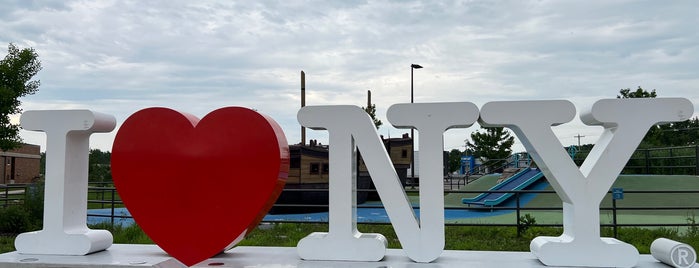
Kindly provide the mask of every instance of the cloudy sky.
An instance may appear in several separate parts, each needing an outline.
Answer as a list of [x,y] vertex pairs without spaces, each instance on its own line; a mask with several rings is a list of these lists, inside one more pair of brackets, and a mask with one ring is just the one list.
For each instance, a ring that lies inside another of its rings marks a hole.
[[[300,70],[306,71],[307,105],[366,104],[366,91],[370,89],[380,117],[386,124],[378,131],[384,135],[396,136],[406,131],[388,127],[385,111],[391,105],[410,101],[410,63],[421,64],[425,68],[414,71],[415,102],[470,101],[480,106],[489,101],[512,100],[565,99],[574,102],[580,110],[601,98],[614,98],[622,88],[656,89],[660,97],[685,97],[695,103],[695,111],[699,109],[699,3],[692,1],[395,1],[44,1],[4,0],[0,12],[0,44],[4,55],[8,43],[35,48],[42,62],[41,86],[37,94],[23,99],[23,110],[85,108],[114,115],[120,123],[137,110],[155,106],[169,107],[202,117],[212,110],[227,106],[246,106],[271,116],[283,127],[290,144],[300,142],[300,127],[295,117],[300,104]],[[600,130],[574,122],[554,128],[563,145],[577,144],[576,134],[584,135],[581,143],[594,143]],[[464,130],[451,130],[446,134],[445,149],[462,148],[464,141],[477,126]],[[110,150],[115,132],[92,135],[92,148]],[[23,132],[25,142],[45,145],[43,134]],[[328,134],[311,130],[308,137],[326,141]]]

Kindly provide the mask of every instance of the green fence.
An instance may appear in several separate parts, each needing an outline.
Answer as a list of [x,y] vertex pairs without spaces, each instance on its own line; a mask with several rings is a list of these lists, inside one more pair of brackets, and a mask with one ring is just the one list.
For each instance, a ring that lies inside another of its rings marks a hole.
[[[693,146],[670,147],[658,148],[638,149],[635,151],[623,170],[621,174],[651,174],[674,175],[699,175],[699,148],[698,144]],[[574,160],[577,165],[581,165],[589,153],[589,151],[580,151],[575,154]]]

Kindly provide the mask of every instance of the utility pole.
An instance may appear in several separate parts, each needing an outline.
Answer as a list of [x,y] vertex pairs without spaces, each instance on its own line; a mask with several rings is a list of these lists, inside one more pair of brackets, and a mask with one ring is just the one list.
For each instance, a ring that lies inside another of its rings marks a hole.
[[[415,164],[414,155],[415,151],[414,144],[415,144],[414,139],[414,128],[411,128],[411,132],[410,136],[412,145],[411,146],[413,152],[411,154],[411,180],[413,180],[412,186],[414,189],[415,172],[415,168],[416,168]],[[414,103],[414,95],[413,90],[414,92],[413,83],[413,73],[414,69],[419,69],[423,68],[421,65],[417,64],[411,64],[411,103]]]
[[581,138],[584,137],[585,137],[585,136],[579,134],[575,136],[574,137],[578,139],[578,148],[582,147],[581,146]]
[[371,90],[367,90],[367,109],[370,109],[371,105],[372,107],[371,98]]
[[[305,72],[303,71],[301,71],[301,107],[305,107]],[[306,139],[306,131],[305,127],[302,126],[301,129],[301,145],[305,145]]]

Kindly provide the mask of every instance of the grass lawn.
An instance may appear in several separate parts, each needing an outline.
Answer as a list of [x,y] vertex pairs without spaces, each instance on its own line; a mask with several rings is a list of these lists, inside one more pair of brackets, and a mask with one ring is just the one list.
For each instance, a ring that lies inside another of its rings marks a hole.
[[13,236],[0,236],[0,253],[10,252],[15,250],[14,245],[14,241],[15,237]]
[[[445,233],[446,241],[445,250],[477,250],[500,251],[528,251],[530,242],[535,236],[556,236],[561,234],[561,228],[533,226],[519,236],[515,227],[471,226],[445,226]],[[327,232],[328,224],[273,223],[264,225],[256,229],[238,245],[243,246],[272,246],[295,247],[300,239],[313,232]],[[699,248],[699,232],[696,228],[691,232],[681,234],[670,228],[645,229],[641,228],[620,228],[618,238],[637,247],[642,254],[648,254],[651,242],[657,238],[664,237],[690,244],[695,248]],[[111,231],[114,236],[114,243],[123,244],[152,244],[151,240],[145,235],[137,225],[126,227],[113,227],[106,225],[90,227],[96,229],[106,229]],[[399,240],[390,225],[371,225],[359,224],[358,229],[362,232],[383,234],[388,239],[388,248],[401,248]],[[8,236],[0,236],[0,253],[14,251],[14,237]],[[611,236],[611,228],[602,228],[602,236]]]

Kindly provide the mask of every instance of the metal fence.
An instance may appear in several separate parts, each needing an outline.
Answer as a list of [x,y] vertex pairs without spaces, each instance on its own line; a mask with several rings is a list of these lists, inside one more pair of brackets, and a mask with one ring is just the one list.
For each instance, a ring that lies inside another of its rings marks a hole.
[[[607,212],[611,214],[611,222],[599,224],[603,227],[613,228],[615,238],[620,227],[699,227],[694,217],[699,210],[699,204],[686,204],[679,206],[667,206],[650,204],[642,206],[631,206],[625,205],[623,200],[613,199],[611,190],[600,208],[601,213]],[[562,212],[562,206],[554,206],[548,207],[525,204],[521,201],[523,196],[531,194],[553,195],[557,197],[556,192],[547,190],[490,191],[445,190],[445,194],[453,193],[473,195],[485,192],[492,193],[513,193],[512,202],[505,206],[487,207],[447,206],[444,210],[464,210],[493,211],[504,210],[513,216],[511,222],[499,223],[485,223],[481,222],[469,223],[448,223],[449,226],[497,226],[516,227],[519,232],[531,224],[524,215],[541,211]],[[123,203],[120,199],[114,187],[108,183],[91,184],[88,188],[88,208],[110,209],[110,214],[87,214],[92,217],[107,217],[113,225],[116,219],[132,217],[115,212],[117,208],[123,207]],[[627,211],[653,211],[659,214],[674,211],[675,215],[687,215],[686,220],[679,222],[647,222],[625,223],[619,222],[619,215]],[[0,204],[5,206],[22,204],[31,185],[0,185]],[[664,190],[660,191],[625,191],[624,194],[628,197],[636,195],[666,195],[699,194],[699,190]],[[299,210],[307,209],[316,211],[321,210],[327,210],[328,204],[276,204],[275,207],[295,208]],[[562,223],[555,223],[537,222],[534,226],[553,227],[561,227]],[[327,192],[327,189],[302,190],[295,189],[284,191],[303,192]],[[359,205],[360,208],[384,208],[379,205]],[[285,221],[272,221],[273,222],[308,223],[308,221]],[[417,194],[418,190],[405,190],[409,194]],[[370,224],[387,224],[385,223],[366,222]],[[373,191],[371,190],[359,190],[363,191]]]
[[[609,212],[612,220],[608,223],[600,223],[601,227],[608,227],[612,229],[616,238],[619,228],[626,227],[699,227],[699,223],[693,219],[695,212],[699,212],[699,204],[685,204],[681,206],[668,206],[649,204],[643,206],[631,205],[625,205],[623,200],[617,200],[612,197],[611,190],[599,209],[601,213]],[[468,210],[491,211],[504,210],[513,216],[511,222],[499,223],[485,223],[481,222],[465,223],[446,223],[450,226],[497,226],[516,227],[518,232],[532,226],[553,227],[562,227],[562,217],[560,222],[538,222],[533,224],[527,221],[526,215],[531,213],[535,216],[537,211],[562,212],[562,205],[548,207],[525,204],[521,201],[525,195],[536,194],[557,196],[554,191],[546,190],[520,190],[518,191],[484,191],[491,193],[513,193],[512,202],[505,206],[489,207],[446,206],[444,210]],[[115,188],[110,185],[89,186],[90,197],[97,198],[88,200],[88,207],[98,206],[111,209],[111,214],[107,215],[101,214],[88,214],[88,216],[101,217],[108,217],[113,225],[115,219],[131,217],[127,215],[120,215],[115,213],[115,208],[124,207],[117,194]],[[686,220],[675,222],[645,222],[623,223],[619,221],[619,215],[628,211],[652,211],[659,214],[674,212],[674,215],[687,215]],[[666,191],[624,191],[625,196],[666,194],[670,195],[693,194],[699,194],[699,190]],[[301,210],[306,209],[315,211],[328,209],[328,204],[276,204],[275,207],[291,207]],[[445,193],[456,193],[473,195],[483,193],[483,191],[445,190]],[[309,223],[309,221],[287,220],[280,221],[267,221],[275,223]],[[326,192],[326,189],[303,190],[295,189],[284,191],[305,192]],[[359,205],[360,208],[384,208],[379,204],[372,205]],[[409,195],[418,194],[417,190],[405,190]],[[367,222],[367,224],[388,224],[384,223]]]
[[18,205],[23,203],[26,198],[26,195],[31,184],[10,184],[6,185],[0,185],[0,206],[5,207],[12,205]]
[[110,209],[110,215],[100,214],[95,214],[88,212],[87,217],[108,217],[110,220],[110,224],[114,225],[115,219],[124,218],[133,218],[129,215],[123,215],[116,213],[116,208],[124,207],[123,203],[116,190],[116,189],[111,182],[99,182],[95,183],[90,183],[88,187],[88,208],[98,208],[102,209],[106,208]]
[[[637,149],[627,163],[621,174],[653,174],[676,175],[699,175],[699,145],[692,146],[670,147],[659,148]],[[576,153],[574,160],[577,165],[581,165],[589,153],[589,151],[580,151]]]
[[[695,211],[699,211],[699,204],[684,204],[680,206],[661,206],[650,203],[643,206],[627,206],[625,202],[612,199],[610,193],[600,208],[601,212],[611,213],[611,222],[601,224],[602,227],[609,227],[613,229],[615,236],[619,227],[698,227],[694,219]],[[628,162],[622,173],[627,174],[678,174],[699,175],[699,146],[690,146],[643,149],[637,149]],[[540,211],[549,211],[562,212],[562,206],[544,207],[538,207],[521,203],[522,196],[530,194],[537,194],[558,196],[552,191],[520,190],[522,191],[485,191],[497,193],[512,193],[514,202],[510,202],[511,205],[485,208],[478,208],[462,206],[445,207],[446,210],[478,209],[511,211],[513,216],[511,222],[501,223],[451,223],[447,225],[470,226],[505,226],[516,227],[520,230],[530,224],[523,215]],[[87,212],[89,217],[107,217],[113,225],[116,219],[131,217],[117,213],[116,209],[124,206],[111,181],[101,183],[91,183],[88,187],[88,209],[110,209],[110,214],[95,214]],[[688,215],[686,222],[649,222],[623,223],[618,221],[618,214],[630,211],[653,211],[662,214],[671,211],[683,211]],[[22,204],[31,188],[27,183],[16,185],[0,185],[0,206],[6,206]],[[453,193],[466,194],[478,194],[484,191],[467,191],[457,190],[470,181],[470,176],[445,177],[445,194]],[[685,191],[625,191],[626,196],[641,195],[668,194],[681,196],[683,194],[699,194],[699,190],[687,190]],[[276,204],[275,207],[284,208],[306,208],[310,210],[327,210],[327,204]],[[581,151],[575,155],[574,160],[578,165],[582,163],[589,152]],[[327,189],[304,190],[298,189],[284,189],[285,192],[326,192]],[[560,223],[536,222],[536,226],[562,227]],[[408,194],[417,195],[417,190],[405,190]],[[381,208],[381,206],[359,205],[366,208]],[[304,221],[282,221],[286,222],[306,222]]]

